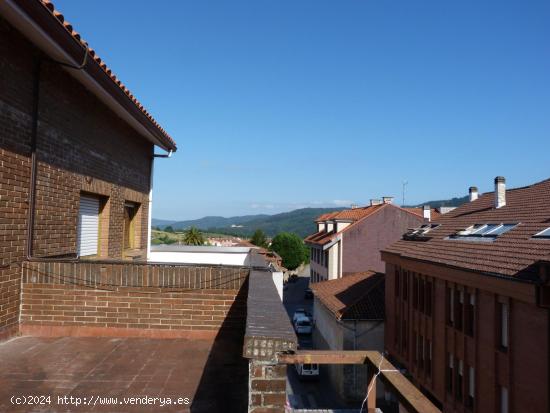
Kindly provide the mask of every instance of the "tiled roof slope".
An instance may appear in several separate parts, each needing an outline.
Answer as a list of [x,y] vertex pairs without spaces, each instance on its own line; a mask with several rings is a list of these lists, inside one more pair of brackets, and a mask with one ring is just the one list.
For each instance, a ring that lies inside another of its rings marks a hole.
[[423,216],[423,212],[422,208],[404,208],[391,204],[377,204],[379,205],[374,205],[349,209],[321,215],[314,222],[333,221],[342,220],[347,222],[351,221],[352,223],[337,233],[334,229],[332,232],[320,231],[308,236],[304,240],[306,243],[320,245],[324,245],[333,240],[335,236],[348,230],[356,223],[372,215],[385,207],[392,208],[397,208],[421,217]]
[[55,9],[54,4],[49,0],[34,0],[41,4],[50,12],[51,16],[57,20],[74,39],[84,47],[88,48],[88,55],[105,73],[127,96],[135,105],[147,118],[162,134],[175,150],[176,145],[175,141],[170,136],[158,123],[137,99],[123,83],[117,77],[100,57],[96,54],[94,50],[88,47],[88,43],[81,37],[79,33],[74,30],[72,25],[67,21],[62,13]]
[[[477,200],[463,205],[439,218],[437,222],[442,225],[429,232],[430,239],[426,241],[416,241],[400,240],[388,247],[384,251],[408,258],[438,263],[469,270],[533,281],[537,280],[537,269],[535,265],[538,261],[546,259],[550,256],[550,239],[532,239],[533,235],[550,226],[550,179],[525,187],[506,190],[506,205],[498,209],[494,208],[494,192],[483,194]],[[492,242],[480,242],[445,238],[474,224],[483,224],[485,223],[520,223],[516,227],[498,237]]]
[[344,276],[343,278],[319,282],[311,285],[311,288],[314,294],[325,307],[339,320],[380,320],[384,319],[384,274],[368,271]]

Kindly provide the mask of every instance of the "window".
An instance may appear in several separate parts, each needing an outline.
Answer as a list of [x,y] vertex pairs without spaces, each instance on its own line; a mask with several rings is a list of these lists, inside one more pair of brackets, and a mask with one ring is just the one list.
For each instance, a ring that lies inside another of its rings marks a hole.
[[424,289],[425,287],[424,286],[425,284],[423,279],[419,279],[419,286],[418,284],[419,292],[419,307],[420,311],[424,312],[425,310]]
[[324,254],[324,267],[328,267],[328,251],[325,251]]
[[413,307],[414,309],[418,309],[418,285],[419,281],[417,275],[413,276]]
[[89,256],[98,255],[99,235],[100,198],[90,195],[81,194],[78,217],[77,242],[77,252],[78,256]]
[[452,353],[448,353],[448,357],[447,376],[447,391],[451,394],[452,394],[453,386],[453,377],[454,361],[454,357]]
[[427,339],[426,338],[427,348],[426,367],[426,372],[428,377],[431,377],[432,361],[432,344],[431,340]]
[[463,362],[462,360],[458,360],[457,378],[456,383],[456,399],[461,402],[463,398]]
[[407,336],[408,338],[407,324],[406,320],[403,320],[402,333],[402,347],[403,353],[405,353],[407,349]]
[[499,303],[500,311],[500,347],[507,350],[509,342],[508,332],[509,328],[509,311],[508,304],[504,303]]
[[432,282],[428,281],[426,283],[425,310],[425,314],[429,316],[433,315],[432,314]]
[[467,294],[467,299],[468,305],[466,306],[465,333],[472,337],[474,336],[475,312],[475,294]]
[[407,300],[408,296],[408,281],[409,275],[408,271],[405,271],[403,274],[403,292],[402,296],[403,300]]
[[400,296],[400,273],[398,268],[396,268],[395,271],[395,296],[398,297]]
[[414,360],[415,364],[418,364],[419,363],[420,355],[419,356],[420,351],[419,336],[416,331],[413,331],[413,335],[414,353]]
[[506,224],[501,223],[499,224],[476,224],[469,227],[463,230],[457,232],[449,237],[449,239],[458,239],[481,240],[485,240],[490,241],[514,228],[518,223]]
[[470,366],[468,370],[468,396],[466,400],[466,406],[471,409],[475,408],[474,407],[475,397],[475,372],[474,368]]
[[424,337],[420,335],[420,356],[419,365],[420,369],[424,369],[425,353]]
[[508,393],[508,389],[505,387],[501,386],[500,389],[500,412],[503,413],[507,413],[509,412],[508,405],[508,397],[509,397]]
[[408,230],[403,236],[403,240],[428,240],[430,239],[427,235],[431,230],[440,226],[440,224],[424,224],[417,228],[413,228]]
[[454,325],[454,290],[448,286],[447,291],[447,314],[448,324],[452,326]]
[[464,297],[464,291],[460,289],[457,293],[458,298],[457,303],[455,309],[456,313],[455,318],[456,324],[455,322],[455,327],[460,330],[462,330],[463,324],[463,319]]
[[548,228],[534,235],[533,238],[544,239],[550,239],[550,228]]
[[132,249],[138,247],[136,244],[135,223],[135,219],[139,206],[140,205],[130,202],[126,202],[124,206],[124,222],[123,235],[124,249]]

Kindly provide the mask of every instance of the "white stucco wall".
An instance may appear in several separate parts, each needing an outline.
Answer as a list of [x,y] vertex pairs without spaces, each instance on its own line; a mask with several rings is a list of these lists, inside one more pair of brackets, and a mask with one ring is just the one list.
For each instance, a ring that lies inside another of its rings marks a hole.
[[340,242],[337,242],[329,248],[328,252],[328,280],[339,278],[339,256]]
[[211,265],[233,265],[242,266],[250,265],[250,248],[242,247],[224,247],[206,246],[202,247],[180,246],[153,246],[148,261],[152,262],[171,263],[206,264]]

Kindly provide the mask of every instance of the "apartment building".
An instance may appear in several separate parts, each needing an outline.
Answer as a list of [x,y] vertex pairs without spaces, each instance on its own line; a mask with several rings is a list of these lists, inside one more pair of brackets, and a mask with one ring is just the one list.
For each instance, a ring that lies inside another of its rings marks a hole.
[[475,187],[470,187],[470,202],[440,217],[437,223],[420,227],[405,234],[403,238],[382,251],[382,257],[386,264],[386,316],[385,345],[392,358],[411,374],[416,384],[446,412],[484,412],[498,413],[550,411],[550,200],[550,179],[529,186],[506,190],[504,177],[496,177],[494,191],[480,195]]
[[384,264],[380,257],[380,250],[398,240],[408,228],[416,227],[437,217],[438,213],[428,207],[422,208],[402,208],[393,204],[393,197],[385,197],[380,200],[372,199],[369,206],[348,209],[322,215],[316,219],[317,232],[305,238],[305,243],[311,248],[310,259],[311,282],[315,282],[340,278],[345,275],[369,270],[383,272]]

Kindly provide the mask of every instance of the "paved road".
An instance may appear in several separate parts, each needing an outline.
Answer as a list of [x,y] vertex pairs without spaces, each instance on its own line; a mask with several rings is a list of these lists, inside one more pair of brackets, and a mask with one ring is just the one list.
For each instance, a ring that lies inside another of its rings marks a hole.
[[[326,374],[323,375],[322,368],[319,379],[315,381],[301,381],[293,365],[288,367],[287,393],[291,407],[298,409],[337,409],[349,407],[344,402],[340,400],[333,390]],[[296,308],[303,308],[313,313],[313,299],[304,299],[304,292],[309,284],[309,267],[305,267],[295,283],[288,283],[283,296],[283,303],[291,319]],[[299,336],[300,345],[307,347],[312,348],[311,336]]]

